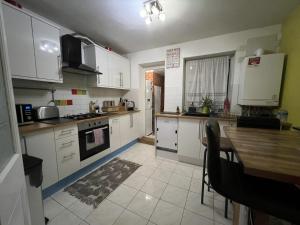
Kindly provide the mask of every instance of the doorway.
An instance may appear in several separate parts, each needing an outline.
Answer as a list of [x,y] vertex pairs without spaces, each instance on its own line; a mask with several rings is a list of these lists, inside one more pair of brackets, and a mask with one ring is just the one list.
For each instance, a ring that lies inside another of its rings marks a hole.
[[164,67],[160,68],[150,69],[145,72],[145,133],[147,137],[152,138],[154,139],[155,119],[155,113],[159,113],[164,111],[164,90],[165,74]]

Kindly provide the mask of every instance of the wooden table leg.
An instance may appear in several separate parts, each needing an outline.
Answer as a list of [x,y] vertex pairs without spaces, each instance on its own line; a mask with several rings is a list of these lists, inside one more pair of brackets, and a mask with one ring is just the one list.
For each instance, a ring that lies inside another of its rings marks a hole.
[[233,204],[233,225],[239,225],[240,211],[240,204],[239,204],[235,202],[231,203]]

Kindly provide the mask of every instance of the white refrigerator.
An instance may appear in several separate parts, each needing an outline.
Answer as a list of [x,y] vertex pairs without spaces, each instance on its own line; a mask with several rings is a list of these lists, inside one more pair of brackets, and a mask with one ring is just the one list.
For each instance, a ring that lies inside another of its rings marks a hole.
[[153,90],[153,84],[151,80],[146,80],[145,87],[145,134],[147,135],[151,135],[149,134],[153,133],[152,121],[153,115],[153,108],[152,104],[153,98],[152,100]]

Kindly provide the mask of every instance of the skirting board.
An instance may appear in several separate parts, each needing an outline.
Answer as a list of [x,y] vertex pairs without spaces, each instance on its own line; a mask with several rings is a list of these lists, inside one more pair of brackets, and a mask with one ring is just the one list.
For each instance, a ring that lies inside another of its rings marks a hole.
[[42,191],[43,200],[50,196],[74,182],[83,176],[87,175],[89,173],[98,167],[109,161],[117,156],[123,152],[129,149],[129,147],[130,147],[138,142],[138,139],[136,139],[122,147],[115,151],[92,163],[83,168],[82,168],[69,176],[61,180],[47,188]]

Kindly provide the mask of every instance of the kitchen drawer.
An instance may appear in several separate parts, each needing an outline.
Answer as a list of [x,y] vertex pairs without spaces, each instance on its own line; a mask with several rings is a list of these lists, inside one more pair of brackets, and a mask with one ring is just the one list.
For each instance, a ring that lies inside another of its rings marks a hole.
[[80,169],[80,161],[78,147],[76,152],[75,149],[77,148],[70,148],[70,147],[58,152],[57,153],[58,174],[60,180],[66,177]]
[[65,126],[57,128],[54,129],[55,135],[55,139],[58,139],[67,137],[75,135],[78,135],[78,130],[77,125],[73,125],[71,126]]
[[56,140],[56,152],[62,151],[69,150],[73,149],[74,152],[79,152],[79,143],[77,134],[69,137],[63,138]]

